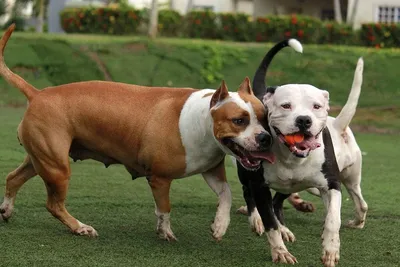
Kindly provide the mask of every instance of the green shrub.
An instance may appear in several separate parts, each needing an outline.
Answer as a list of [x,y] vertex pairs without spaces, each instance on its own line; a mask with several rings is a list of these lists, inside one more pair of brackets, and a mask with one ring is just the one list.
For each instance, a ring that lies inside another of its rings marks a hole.
[[186,15],[185,26],[185,35],[192,38],[216,39],[218,38],[218,31],[216,21],[216,14],[212,12],[208,11],[191,11]]
[[320,30],[320,39],[318,43],[325,44],[336,44],[353,45],[357,44],[358,40],[357,37],[357,33],[353,30],[351,26],[347,24],[341,24],[331,21],[327,22],[324,22],[321,29]]
[[179,36],[181,32],[183,21],[183,16],[181,15],[177,12],[173,10],[164,9],[159,11],[158,24],[158,30],[161,35],[168,36]]
[[243,41],[252,41],[254,36],[253,31],[253,26],[250,15],[238,13],[236,14],[227,13],[223,13],[218,15],[219,33],[219,37],[224,40]]
[[373,46],[377,48],[394,47],[400,47],[400,24],[380,24],[376,23],[376,24],[371,23],[369,24],[363,24],[361,28],[360,34],[361,44],[368,46]]
[[271,42],[277,42],[283,39],[291,38],[295,38],[304,43],[317,43],[320,37],[320,31],[322,24],[322,22],[316,18],[304,16],[290,15],[292,16],[269,16],[262,18],[258,18],[255,23],[255,41],[260,42],[266,41]]
[[15,31],[24,31],[25,25],[25,19],[21,17],[13,17],[9,19],[3,26],[4,29],[7,29],[11,24],[15,23],[16,26]]
[[86,7],[82,8],[68,8],[61,11],[60,15],[62,28],[68,33],[94,33],[117,34],[116,35],[137,33],[138,28],[142,20],[143,15],[141,11],[131,8],[109,8],[111,7],[101,8]]

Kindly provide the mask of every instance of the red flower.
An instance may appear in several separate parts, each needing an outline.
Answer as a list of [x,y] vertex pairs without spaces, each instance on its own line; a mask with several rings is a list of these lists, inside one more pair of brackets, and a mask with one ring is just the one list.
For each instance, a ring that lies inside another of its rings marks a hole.
[[367,35],[369,36],[367,37],[370,41],[374,41],[376,39],[375,36],[371,35]]
[[376,44],[375,47],[376,49],[380,49],[380,44]]
[[79,17],[82,18],[84,17],[84,14],[83,13],[79,13]]
[[378,23],[376,23],[375,27],[380,30],[381,29],[381,25]]
[[201,23],[200,19],[196,19],[195,22],[195,24],[200,25]]
[[291,19],[291,23],[293,24],[297,24],[297,20],[296,16],[293,15]]
[[236,32],[238,32],[239,31],[237,27],[235,27],[234,30]]
[[334,26],[332,24],[328,24],[325,26],[329,29],[330,29]]
[[302,30],[298,30],[297,35],[300,39],[301,38],[304,36],[304,31]]
[[262,41],[262,35],[261,34],[257,34],[256,39],[257,43],[258,42]]
[[267,17],[264,21],[267,25],[270,21]]
[[227,26],[225,26],[223,27],[225,31],[229,30],[229,27]]
[[291,36],[291,32],[289,31],[287,31],[284,33],[285,37],[290,37]]

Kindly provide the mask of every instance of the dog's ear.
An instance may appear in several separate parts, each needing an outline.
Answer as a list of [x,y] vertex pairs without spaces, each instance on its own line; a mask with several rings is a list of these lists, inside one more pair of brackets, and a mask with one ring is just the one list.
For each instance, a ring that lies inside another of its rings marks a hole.
[[212,96],[210,103],[210,108],[214,107],[217,103],[227,98],[229,95],[228,89],[224,80],[223,79],[220,86]]
[[242,94],[254,95],[251,85],[251,83],[249,77],[246,76],[245,78],[239,87],[238,91],[239,95]]
[[329,111],[330,107],[329,106],[329,92],[325,90],[322,90],[322,93],[324,97],[326,110]]
[[264,96],[262,101],[265,106],[267,105],[267,103],[272,97],[275,92],[275,91],[277,88],[277,86],[269,86],[271,87],[267,87],[266,94]]

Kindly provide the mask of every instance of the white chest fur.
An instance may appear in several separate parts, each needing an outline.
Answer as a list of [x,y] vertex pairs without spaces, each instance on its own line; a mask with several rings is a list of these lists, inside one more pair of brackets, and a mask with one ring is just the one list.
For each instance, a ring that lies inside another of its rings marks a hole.
[[[308,157],[304,159],[296,157],[290,154],[289,156],[285,157],[278,152],[277,155],[277,160],[275,164],[263,163],[264,173],[264,178],[267,185],[271,188],[279,192],[287,194],[301,191],[311,187],[322,188],[327,188],[327,181],[323,173],[321,172],[323,164],[325,160],[324,153],[324,148],[321,147],[311,152],[311,153]],[[279,148],[274,151],[279,151]]]
[[182,109],[179,121],[179,126],[183,147],[184,145],[186,156],[186,170],[185,175],[188,175],[205,172],[220,162],[224,158],[224,154],[214,137],[212,119],[209,111],[211,95],[206,97],[205,95],[215,92],[215,90],[205,89],[194,93],[189,97]]

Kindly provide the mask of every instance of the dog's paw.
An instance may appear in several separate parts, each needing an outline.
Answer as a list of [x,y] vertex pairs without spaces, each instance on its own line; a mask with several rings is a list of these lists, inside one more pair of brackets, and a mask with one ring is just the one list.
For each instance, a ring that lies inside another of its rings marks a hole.
[[0,206],[0,221],[3,221],[8,222],[8,219],[11,217],[13,209],[12,206],[11,202],[6,199],[4,199],[2,204]]
[[265,229],[261,218],[258,212],[255,210],[249,217],[249,223],[252,231],[256,233],[257,235],[261,236],[265,231]]
[[216,217],[214,221],[211,225],[211,230],[213,233],[212,235],[215,240],[220,241],[225,234],[230,222],[230,218],[228,218]]
[[238,209],[237,209],[236,213],[244,215],[248,215],[248,211],[247,206],[242,206]]
[[171,229],[158,229],[157,232],[159,238],[170,242],[173,241],[177,241],[177,239]]
[[285,226],[281,225],[279,228],[280,234],[281,232],[282,239],[286,242],[294,242],[296,239],[294,234]]
[[337,264],[338,264],[340,257],[339,252],[338,250],[334,251],[330,251],[324,250],[322,255],[321,260],[324,266],[325,267],[333,267]]
[[274,263],[278,263],[293,264],[298,263],[297,259],[291,254],[287,251],[287,249],[281,247],[277,247],[272,249],[271,250],[272,259]]
[[98,236],[98,234],[97,232],[92,226],[83,224],[81,223],[80,227],[77,229],[73,231],[73,233],[79,235],[83,236],[96,237]]
[[365,221],[353,220],[349,220],[346,225],[347,227],[356,229],[360,229],[364,228],[365,224]]

